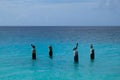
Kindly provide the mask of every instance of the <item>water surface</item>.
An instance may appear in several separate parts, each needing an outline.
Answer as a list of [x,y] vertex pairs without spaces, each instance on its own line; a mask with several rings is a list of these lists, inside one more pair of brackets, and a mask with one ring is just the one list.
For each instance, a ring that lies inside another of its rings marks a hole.
[[[118,27],[0,27],[0,45],[1,43],[0,50],[0,79],[3,80],[55,80],[104,80],[119,80],[120,78],[120,37],[119,32],[120,34],[120,28]],[[79,54],[79,64],[75,64],[73,61],[73,50],[72,52],[73,46],[74,48],[77,41],[79,44],[78,50]],[[36,45],[37,55],[37,59],[38,60],[34,61],[31,59],[31,50],[32,50],[30,45],[31,43]],[[89,57],[90,46],[91,42],[94,46],[95,52],[95,60],[91,61]],[[50,59],[48,55],[48,46],[52,44],[54,53],[53,59]]]

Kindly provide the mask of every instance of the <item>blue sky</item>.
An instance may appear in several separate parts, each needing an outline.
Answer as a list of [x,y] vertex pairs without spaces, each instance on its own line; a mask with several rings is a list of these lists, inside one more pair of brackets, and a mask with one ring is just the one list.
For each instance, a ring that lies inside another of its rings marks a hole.
[[120,26],[120,4],[119,6],[120,0],[0,0],[0,26]]

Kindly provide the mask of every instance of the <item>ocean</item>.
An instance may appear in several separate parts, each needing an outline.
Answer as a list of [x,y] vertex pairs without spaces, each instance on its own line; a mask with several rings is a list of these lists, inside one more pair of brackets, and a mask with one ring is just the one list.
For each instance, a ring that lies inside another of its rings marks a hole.
[[[53,26],[43,26],[45,27],[40,26],[22,27],[18,26],[14,27],[0,27],[0,80],[120,80],[120,27],[107,27],[103,26],[95,27],[90,26],[80,27],[75,27],[70,26],[70,27],[57,26],[51,27]],[[73,49],[75,46],[78,41],[78,44],[79,63],[74,63],[73,54]],[[91,61],[90,56],[90,44],[94,44],[93,45],[95,52],[95,57],[94,61]],[[32,51],[31,44],[34,44],[36,47],[36,52],[37,58],[36,60],[32,60]],[[48,46],[52,44],[53,50],[53,59],[49,58],[48,51]]]

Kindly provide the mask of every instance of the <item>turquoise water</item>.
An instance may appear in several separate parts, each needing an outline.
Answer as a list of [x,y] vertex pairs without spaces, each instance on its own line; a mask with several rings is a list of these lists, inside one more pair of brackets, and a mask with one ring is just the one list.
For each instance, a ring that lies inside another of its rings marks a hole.
[[[0,27],[0,80],[120,80],[120,33],[120,27],[16,27]],[[72,52],[73,46],[74,48],[77,41],[79,44],[78,50],[79,54],[79,62],[80,63],[76,64],[73,62],[73,50]],[[31,58],[31,50],[32,50],[30,45],[31,43],[36,45],[37,56],[37,60],[33,61]],[[89,55],[90,50],[90,46],[91,42],[94,46],[95,52],[95,60],[93,61],[90,60]],[[50,59],[48,55],[48,48],[49,44],[53,46],[53,59]]]

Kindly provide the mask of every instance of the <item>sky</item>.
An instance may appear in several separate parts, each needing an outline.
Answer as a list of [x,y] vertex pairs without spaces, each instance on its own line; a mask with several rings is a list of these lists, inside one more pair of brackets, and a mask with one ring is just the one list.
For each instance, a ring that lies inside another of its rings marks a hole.
[[120,4],[119,6],[120,0],[0,0],[0,26],[120,26]]

